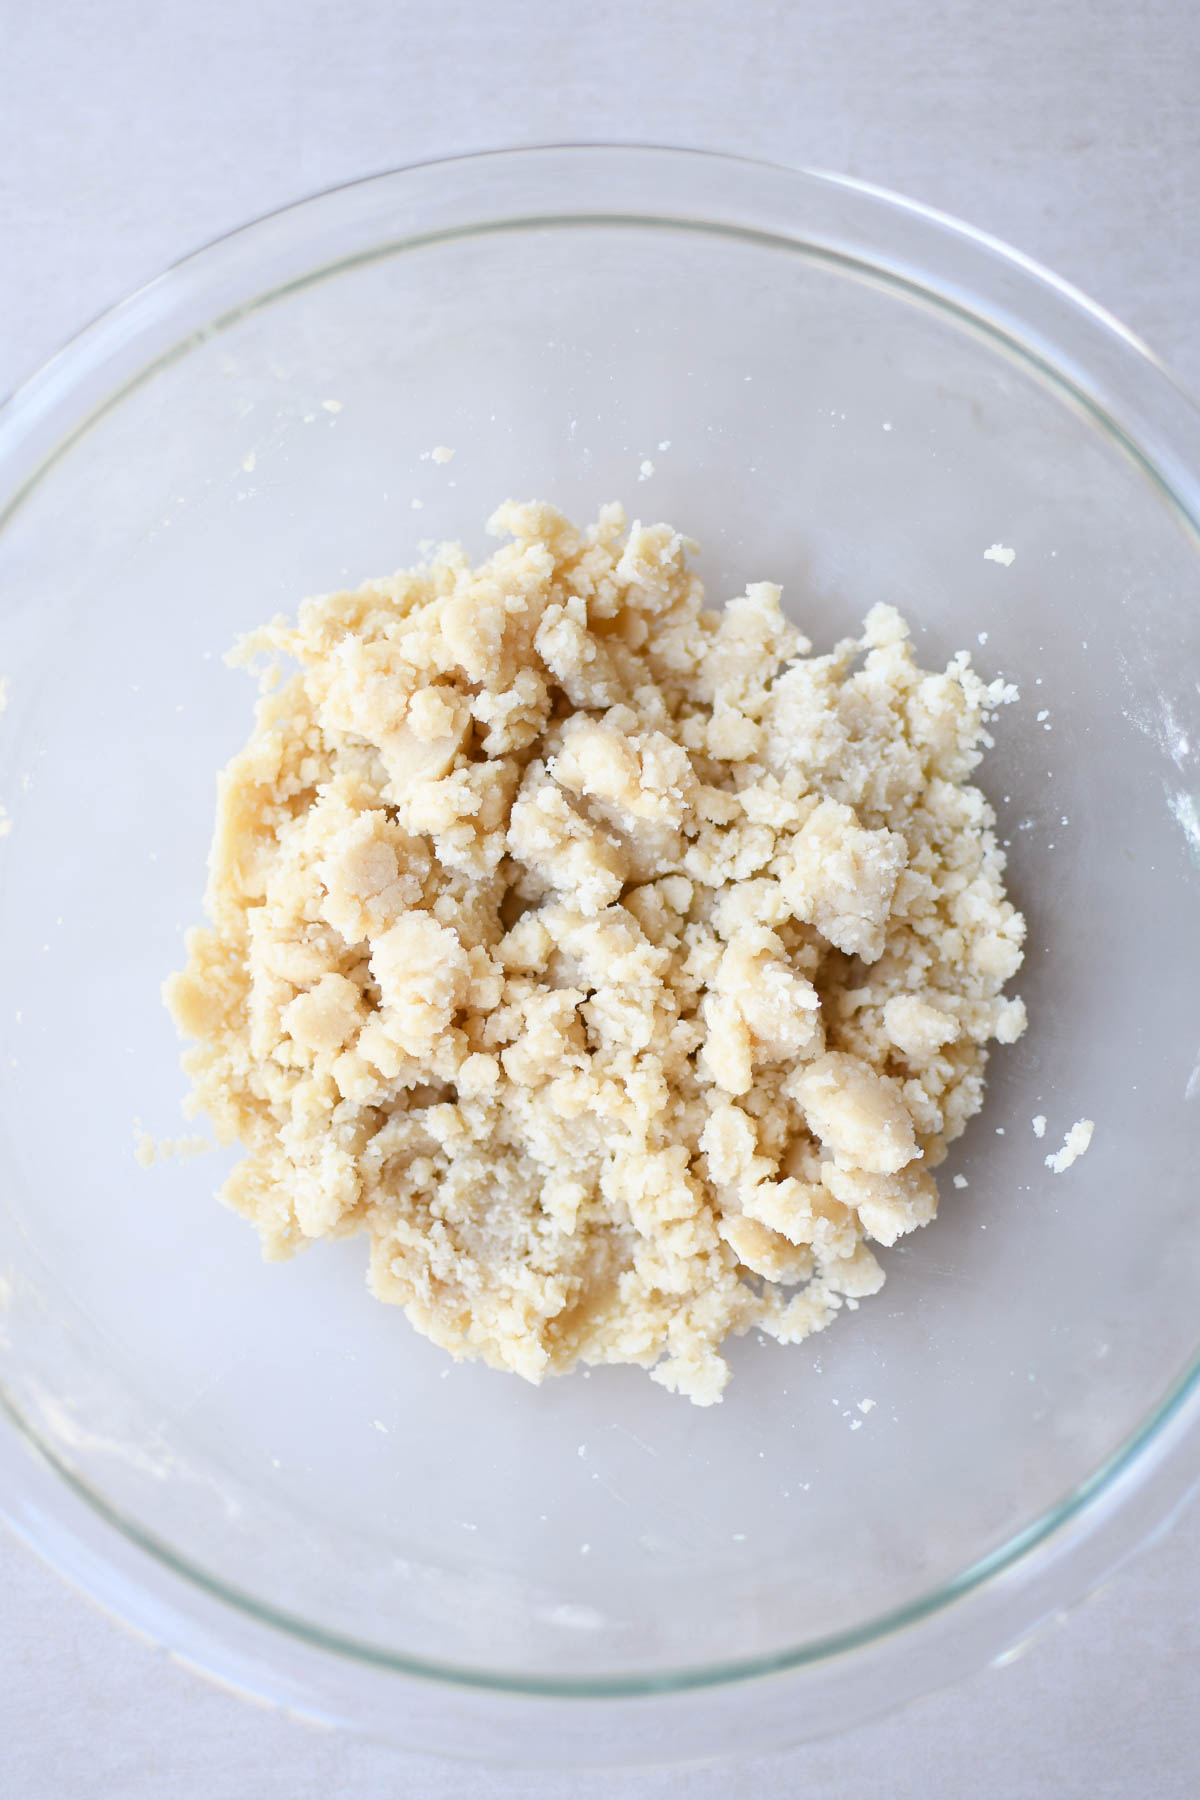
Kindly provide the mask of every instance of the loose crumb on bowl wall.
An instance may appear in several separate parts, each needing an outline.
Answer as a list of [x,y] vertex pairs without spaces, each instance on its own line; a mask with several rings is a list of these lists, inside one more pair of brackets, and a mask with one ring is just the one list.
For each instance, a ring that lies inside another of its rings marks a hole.
[[1086,1153],[1091,1144],[1095,1128],[1093,1120],[1081,1119],[1072,1125],[1060,1150],[1047,1155],[1044,1160],[1047,1167],[1056,1175],[1064,1172]]

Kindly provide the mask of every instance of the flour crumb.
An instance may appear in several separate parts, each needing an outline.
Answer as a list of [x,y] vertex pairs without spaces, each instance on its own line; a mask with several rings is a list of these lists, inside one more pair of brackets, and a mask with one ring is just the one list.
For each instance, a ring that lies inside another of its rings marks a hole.
[[873,1398],[868,1397],[860,1400],[857,1404],[860,1412],[865,1415],[870,1413],[874,1408],[876,1403]]
[[243,471],[247,473],[253,472],[256,466],[256,453],[252,451],[243,459],[242,466]]
[[1070,1128],[1062,1149],[1045,1157],[1046,1166],[1055,1174],[1060,1174],[1075,1163],[1089,1148],[1094,1133],[1094,1121],[1084,1119],[1078,1121]]
[[175,1159],[185,1160],[212,1151],[216,1146],[212,1140],[202,1135],[188,1135],[177,1138],[156,1139],[141,1126],[140,1121],[135,1121],[134,1132],[134,1156],[140,1167],[147,1170],[157,1161]]
[[953,1186],[959,1190],[966,1190],[969,1186],[969,1181],[962,1173],[956,1173],[953,1178]]
[[430,454],[432,461],[437,464],[444,465],[451,461],[455,453],[454,449],[443,444],[439,444],[433,448]]
[[0,715],[4,712],[7,707],[9,698],[8,678],[0,676]]
[[424,501],[417,497],[412,497],[410,504],[412,510],[422,510],[424,505]]
[[1009,567],[1013,563],[1016,554],[1015,549],[997,543],[992,545],[983,552],[984,559],[992,561]]
[[1047,1125],[1047,1120],[1045,1115],[1034,1115],[1032,1122],[1032,1128],[1035,1136],[1039,1139],[1044,1137]]
[[666,452],[670,450],[671,446],[671,439],[665,439],[658,442],[658,450],[661,452]]
[[11,834],[13,827],[13,822],[5,807],[0,803],[0,839],[6,838]]
[[323,408],[331,414],[339,414],[343,409],[342,402],[332,398],[323,400],[322,404]]
[[389,1435],[388,1428],[379,1418],[372,1421],[373,1428],[378,1432],[384,1435]]
[[655,465],[648,457],[640,463],[638,480],[643,481],[653,476],[655,472]]

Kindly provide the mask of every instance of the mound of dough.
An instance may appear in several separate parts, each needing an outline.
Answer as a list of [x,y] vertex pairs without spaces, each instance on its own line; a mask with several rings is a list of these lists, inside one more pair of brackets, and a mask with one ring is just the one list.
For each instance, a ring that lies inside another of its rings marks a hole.
[[246,1152],[222,1196],[257,1227],[269,1257],[286,1256],[314,1238],[368,1233],[371,1289],[441,1346],[537,1381],[580,1363],[632,1362],[701,1404],[718,1400],[729,1373],[720,1346],[753,1326],[786,1343],[802,1339],[885,1279],[869,1243],[889,1244],[935,1215],[934,1167],[981,1103],[987,1041],[1012,1042],[1025,1026],[1023,1004],[1000,993],[1020,964],[1024,922],[1005,897],[990,807],[970,781],[991,712],[1013,690],[980,682],[963,652],[940,674],[919,669],[899,613],[876,605],[861,635],[819,656],[781,613],[779,588],[764,582],[710,611],[685,539],[667,524],[626,527],[618,505],[581,531],[547,505],[506,503],[489,528],[512,539],[476,569],[456,545],[414,570],[303,604],[294,627],[280,620],[242,642],[237,658],[288,657],[300,670],[262,695],[252,738],[221,776],[207,909],[212,925],[189,933],[187,967],[166,984],[199,1109]]

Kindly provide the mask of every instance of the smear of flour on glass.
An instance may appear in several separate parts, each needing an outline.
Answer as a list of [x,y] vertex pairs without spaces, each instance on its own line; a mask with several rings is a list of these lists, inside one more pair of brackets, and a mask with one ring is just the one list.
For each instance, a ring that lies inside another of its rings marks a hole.
[[1194,859],[1200,860],[1200,809],[1195,795],[1185,790],[1168,795],[1168,805],[1173,816],[1181,828],[1190,853]]

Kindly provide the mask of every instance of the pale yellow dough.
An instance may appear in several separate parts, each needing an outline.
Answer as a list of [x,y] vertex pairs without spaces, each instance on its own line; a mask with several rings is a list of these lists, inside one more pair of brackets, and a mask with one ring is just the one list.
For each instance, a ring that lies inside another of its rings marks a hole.
[[980,681],[963,652],[940,674],[920,670],[897,611],[874,606],[861,636],[819,657],[781,613],[777,587],[758,582],[720,611],[707,610],[685,538],[666,524],[626,527],[617,505],[582,532],[547,505],[506,503],[490,528],[512,539],[477,569],[451,545],[424,567],[303,604],[295,627],[279,621],[245,641],[238,654],[293,658],[300,671],[263,696],[251,741],[222,774],[207,907],[212,924],[189,933],[187,968],[166,984],[199,1109],[246,1152],[223,1196],[256,1225],[270,1257],[361,1228],[370,1237],[370,1287],[443,1347],[536,1380],[582,1363],[633,1362],[702,1405],[719,1399],[728,1376],[722,1343],[753,1326],[787,1343],[802,1339],[885,1279],[869,1243],[888,1245],[936,1213],[932,1169],[981,1103],[987,1041],[1017,1038],[1025,1009],[1000,991],[1020,964],[1024,921],[1005,898],[990,806],[970,781],[991,710],[1013,691]]

